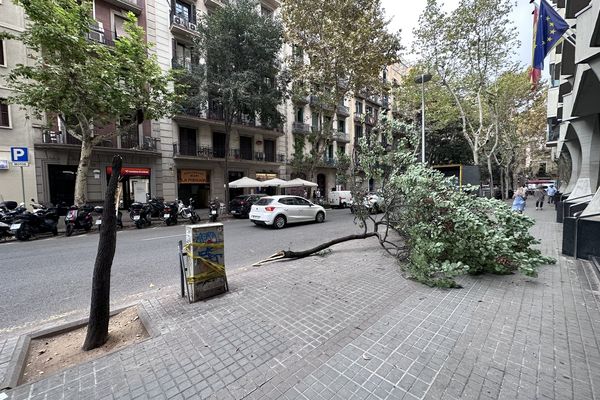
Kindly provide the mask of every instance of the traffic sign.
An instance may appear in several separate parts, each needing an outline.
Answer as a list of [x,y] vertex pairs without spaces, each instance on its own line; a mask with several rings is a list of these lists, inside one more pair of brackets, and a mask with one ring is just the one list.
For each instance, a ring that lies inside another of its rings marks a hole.
[[29,166],[28,148],[26,147],[11,147],[11,162],[13,166]]

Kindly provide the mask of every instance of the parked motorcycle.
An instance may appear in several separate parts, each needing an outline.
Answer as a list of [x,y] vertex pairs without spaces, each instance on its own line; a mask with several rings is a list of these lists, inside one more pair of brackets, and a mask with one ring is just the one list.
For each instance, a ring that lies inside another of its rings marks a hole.
[[173,225],[177,224],[178,208],[178,203],[176,202],[173,202],[169,203],[165,203],[163,210],[163,219],[167,226]]
[[16,216],[11,224],[10,229],[18,240],[25,241],[38,234],[45,233],[52,233],[55,237],[58,233],[58,216],[55,208],[50,208],[44,211],[36,213],[26,212]]
[[136,228],[140,229],[146,226],[151,226],[151,216],[150,207],[148,204],[144,204],[137,202],[131,203],[130,212],[130,217],[134,222]]
[[[63,202],[61,202],[51,208],[54,208],[56,213],[59,217],[62,216],[66,216],[68,212],[71,209]],[[31,203],[30,204],[33,210],[34,215],[35,214],[49,210],[47,209],[49,208],[45,205],[37,202],[36,201],[35,199],[31,199]]]
[[80,208],[76,206],[71,206],[65,218],[66,232],[66,236],[71,236],[75,230],[83,230],[87,232],[90,231],[93,226],[93,218],[91,212],[93,211],[93,207],[86,205]]
[[7,239],[13,236],[10,230],[10,225],[0,220],[0,239],[6,240]]
[[216,222],[219,214],[220,207],[220,203],[218,199],[214,199],[209,202],[209,218],[210,222]]
[[190,221],[190,223],[194,224],[200,221],[200,217],[195,212],[194,202],[193,198],[189,198],[189,204],[187,207],[181,200],[177,199],[178,209],[178,214],[181,218],[186,219]]
[[147,207],[149,215],[149,218],[162,218],[165,205],[164,202],[156,198],[151,198],[148,193],[147,195],[146,193],[147,203],[148,207]]
[[[94,207],[94,212],[100,215],[99,216],[96,220],[94,224],[98,226],[98,230],[102,229],[101,228],[102,222],[103,206],[98,206]],[[123,228],[122,217],[122,212],[119,210],[116,211],[117,221],[117,228]]]

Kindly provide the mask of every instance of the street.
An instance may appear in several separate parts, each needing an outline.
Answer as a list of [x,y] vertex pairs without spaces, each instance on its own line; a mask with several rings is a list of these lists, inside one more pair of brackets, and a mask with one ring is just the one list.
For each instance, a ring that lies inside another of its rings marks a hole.
[[[0,334],[34,326],[42,323],[74,316],[84,315],[90,300],[91,279],[98,241],[97,232],[69,237],[60,236],[23,242],[11,241],[0,245]],[[113,304],[125,304],[150,291],[157,291],[166,286],[179,285],[179,275],[177,253],[177,242],[184,239],[185,230],[183,225],[167,227],[161,223],[155,223],[151,228],[119,231],[111,278],[111,298]],[[352,214],[347,210],[328,210],[325,223],[293,225],[281,230],[255,226],[247,219],[237,219],[225,220],[225,264],[229,272],[252,264],[282,249],[302,250],[331,239],[360,230],[353,222]]]

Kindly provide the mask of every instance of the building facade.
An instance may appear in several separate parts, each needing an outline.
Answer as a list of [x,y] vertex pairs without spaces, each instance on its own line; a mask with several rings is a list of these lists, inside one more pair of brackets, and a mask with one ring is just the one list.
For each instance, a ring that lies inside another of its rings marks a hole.
[[[35,169],[36,157],[33,147],[33,139],[41,126],[39,121],[27,118],[27,112],[17,105],[8,104],[7,99],[12,94],[5,85],[4,81],[0,80],[0,201],[11,200],[28,203],[31,198],[37,198],[37,185]],[[0,76],[5,76],[18,64],[26,64],[28,59],[28,49],[21,42],[16,40],[0,39]],[[16,34],[23,32],[26,22],[26,16],[22,8],[9,1],[2,1],[0,5],[0,31]],[[29,151],[30,166],[22,167],[15,167],[11,165],[10,147],[27,147]]]
[[553,155],[559,161],[562,183],[560,191],[568,195],[568,199],[581,201],[594,199],[587,207],[583,214],[590,214],[600,211],[600,195],[598,191],[600,184],[600,104],[598,100],[600,95],[600,0],[559,0],[554,3],[560,13],[570,26],[575,27],[577,32],[575,45],[566,39],[555,48],[549,57],[551,84],[548,95],[548,113],[549,131],[548,146],[553,147]]
[[[323,197],[331,190],[346,188],[336,178],[341,153],[351,157],[359,137],[369,133],[383,113],[391,115],[389,97],[349,94],[335,109],[321,112],[316,96],[294,97],[278,106],[285,119],[283,126],[269,126],[250,116],[234,121],[229,146],[226,150],[223,117],[219,109],[210,104],[169,118],[145,122],[129,134],[114,138],[94,148],[88,179],[88,199],[90,203],[102,202],[110,174],[110,165],[113,153],[123,155],[123,207],[134,201],[145,201],[146,194],[170,200],[195,198],[197,207],[206,207],[212,198],[225,199],[225,179],[231,181],[244,177],[265,180],[273,178],[290,179],[297,177],[310,178],[295,170],[291,164],[297,138],[306,135],[330,122],[335,127],[333,137],[313,177]],[[189,68],[192,61],[191,49],[197,30],[197,18],[227,3],[220,0],[175,0],[171,2],[156,0],[94,0],[93,11],[96,22],[88,38],[111,46],[122,35],[126,12],[133,12],[146,32],[147,41],[153,43],[153,50],[163,71],[173,68]],[[59,120],[44,121],[54,129],[43,129],[41,123],[27,121],[16,105],[1,106],[10,110],[10,127],[0,127],[0,131],[15,131],[13,135],[0,135],[0,152],[5,150],[3,139],[18,136],[18,141],[7,141],[6,145],[30,145],[35,155],[35,163],[28,169],[29,195],[43,202],[72,204],[76,172],[80,153],[80,143],[62,127]],[[25,49],[18,41],[5,46],[6,59],[13,64],[26,60]],[[262,0],[259,6],[263,14],[277,15],[281,3],[276,0]],[[397,64],[382,71],[382,80],[399,80],[404,70]],[[23,11],[9,0],[0,7],[10,6],[15,16],[2,13],[10,21],[24,21]],[[10,176],[10,183],[19,177],[15,168],[8,172],[0,170],[0,178],[4,184],[3,176]],[[10,200],[18,197],[12,188],[0,194]],[[281,56],[291,55],[291,46],[285,46]],[[243,192],[238,189],[230,189],[230,198]],[[228,157],[228,176],[224,177],[226,153]],[[375,184],[371,181],[369,188],[374,189]],[[0,99],[4,96],[0,86]]]

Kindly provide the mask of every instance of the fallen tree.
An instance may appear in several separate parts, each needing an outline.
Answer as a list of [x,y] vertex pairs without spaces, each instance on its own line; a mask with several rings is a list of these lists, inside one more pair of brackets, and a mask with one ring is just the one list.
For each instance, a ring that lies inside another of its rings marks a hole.
[[[415,145],[418,141],[412,126],[389,120],[383,119],[373,134],[382,136],[361,138],[355,160],[353,197],[356,223],[363,228],[363,233],[341,237],[302,251],[281,251],[255,265],[278,260],[304,258],[320,252],[336,244],[348,241],[376,237],[382,248],[397,259],[409,277],[431,286],[458,287],[454,279],[457,275],[486,273],[507,274],[517,271],[528,276],[537,276],[537,269],[540,265],[555,263],[553,259],[542,255],[539,250],[533,247],[537,242],[528,230],[534,223],[532,218],[512,212],[508,205],[498,200],[477,197],[467,188],[458,188],[452,179],[415,161]],[[361,183],[372,179],[379,183],[379,195],[384,199],[379,208],[384,212],[373,214],[373,203],[362,188]]]

